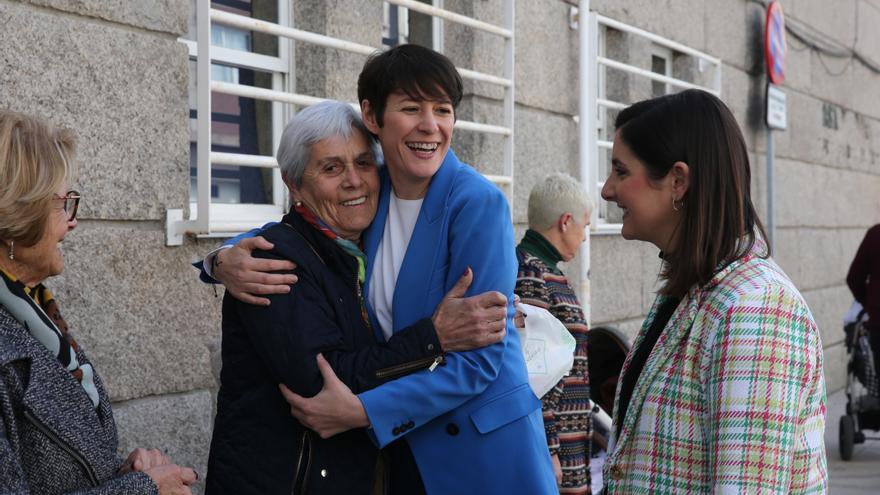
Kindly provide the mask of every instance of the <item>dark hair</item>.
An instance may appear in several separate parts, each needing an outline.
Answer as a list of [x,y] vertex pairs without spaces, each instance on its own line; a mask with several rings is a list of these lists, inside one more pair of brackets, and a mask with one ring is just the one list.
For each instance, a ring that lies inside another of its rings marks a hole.
[[377,122],[380,127],[384,125],[383,115],[388,97],[392,92],[401,91],[416,100],[432,99],[443,100],[448,98],[455,110],[462,99],[463,87],[461,78],[453,63],[445,56],[431,49],[413,44],[404,44],[370,56],[366,62],[358,78],[358,102],[367,100],[375,114]]
[[[751,172],[745,141],[734,116],[721,100],[708,92],[697,90],[686,91],[639,102],[621,111],[615,122],[620,138],[645,165],[649,179],[658,180],[666,176],[677,161],[685,162],[689,168],[689,187],[684,197],[681,218],[674,233],[674,251],[663,256],[666,262],[660,276],[666,282],[660,293],[682,297],[693,284],[705,285],[720,268],[744,256],[755,246],[757,233],[767,242],[766,234],[753,205],[750,194]],[[770,257],[770,247],[769,242],[761,257]]]

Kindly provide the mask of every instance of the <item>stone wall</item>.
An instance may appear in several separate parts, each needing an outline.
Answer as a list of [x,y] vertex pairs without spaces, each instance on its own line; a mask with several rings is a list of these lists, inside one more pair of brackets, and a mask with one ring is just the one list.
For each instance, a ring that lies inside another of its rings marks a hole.
[[[176,40],[187,30],[189,0],[108,1],[88,0],[0,0],[0,88],[0,106],[37,114],[77,131],[80,172],[75,184],[84,194],[79,226],[65,241],[67,271],[51,283],[73,328],[106,381],[114,402],[123,452],[137,446],[160,446],[180,463],[192,464],[204,475],[213,417],[220,297],[197,281],[189,263],[217,245],[215,240],[187,238],[182,247],[165,247],[164,211],[186,206],[189,186],[188,59],[186,47]],[[789,36],[788,74],[789,130],[776,133],[777,230],[775,257],[804,294],[823,331],[829,391],[842,386],[844,357],[839,323],[851,300],[843,278],[866,227],[880,220],[880,76],[859,63],[822,57]],[[516,97],[514,219],[519,234],[525,229],[527,193],[547,172],[561,170],[577,176],[578,32],[569,26],[570,3],[562,0],[525,0],[516,2]],[[723,96],[744,129],[754,169],[753,191],[761,213],[765,213],[765,136],[762,105],[765,79],[760,52],[764,10],[756,0],[678,0],[669,2],[604,0],[591,2],[598,12],[702,50],[723,60]],[[653,299],[659,263],[654,247],[612,235],[592,235],[592,325],[615,325],[633,337]],[[786,16],[814,27],[845,46],[853,46],[858,25],[857,49],[880,62],[880,12],[879,0],[839,0],[832,9],[821,0],[785,0]],[[354,0],[305,0],[292,3],[296,27],[377,46],[381,30],[381,4]],[[299,92],[352,100],[363,57],[296,44],[296,84]],[[500,39],[446,23],[445,49],[459,66],[501,75]],[[500,173],[502,139],[457,130],[454,146],[462,157],[487,173]],[[480,122],[501,123],[501,91],[485,84],[468,82],[459,117]],[[501,0],[445,0],[446,8],[497,24],[502,22]],[[573,273],[580,267],[577,259],[566,269]]]

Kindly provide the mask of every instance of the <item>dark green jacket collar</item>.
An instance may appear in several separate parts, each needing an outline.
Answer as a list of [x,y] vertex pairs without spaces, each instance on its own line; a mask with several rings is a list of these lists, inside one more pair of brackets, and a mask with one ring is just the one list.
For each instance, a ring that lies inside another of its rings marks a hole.
[[552,243],[539,233],[531,229],[528,229],[518,247],[518,249],[526,252],[538,258],[542,261],[556,274],[561,275],[562,273],[556,265],[562,260],[562,256]]

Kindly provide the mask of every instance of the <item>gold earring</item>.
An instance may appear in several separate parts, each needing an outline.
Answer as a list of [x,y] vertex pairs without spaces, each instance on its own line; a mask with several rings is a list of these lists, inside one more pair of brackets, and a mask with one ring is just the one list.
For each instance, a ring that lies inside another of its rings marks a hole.
[[[674,195],[672,198],[672,207],[675,212],[680,211],[681,207],[676,205],[676,201]],[[681,203],[681,206],[683,206],[683,200]]]
[[14,240],[12,241],[10,241],[9,251],[8,253],[8,257],[10,260],[14,260]]

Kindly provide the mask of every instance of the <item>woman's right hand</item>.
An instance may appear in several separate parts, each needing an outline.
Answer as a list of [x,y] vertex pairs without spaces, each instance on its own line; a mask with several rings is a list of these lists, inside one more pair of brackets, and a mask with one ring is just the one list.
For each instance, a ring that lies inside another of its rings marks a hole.
[[473,280],[473,271],[469,267],[466,272],[445,296],[435,311],[432,320],[443,352],[465,351],[487,346],[501,341],[506,336],[507,298],[499,292],[492,291],[469,297],[463,297]]
[[271,272],[289,271],[296,268],[296,264],[287,260],[275,260],[255,258],[251,255],[254,250],[271,250],[274,245],[261,236],[244,239],[230,248],[222,250],[216,253],[211,261],[213,278],[222,282],[231,295],[245,303],[266,306],[270,304],[269,299],[259,296],[263,295],[288,293],[291,285],[297,283],[297,277],[293,274],[280,274]]
[[196,473],[192,468],[183,467],[173,464],[166,464],[148,469],[144,472],[151,478],[158,488],[160,495],[192,495],[190,488],[199,479]]

